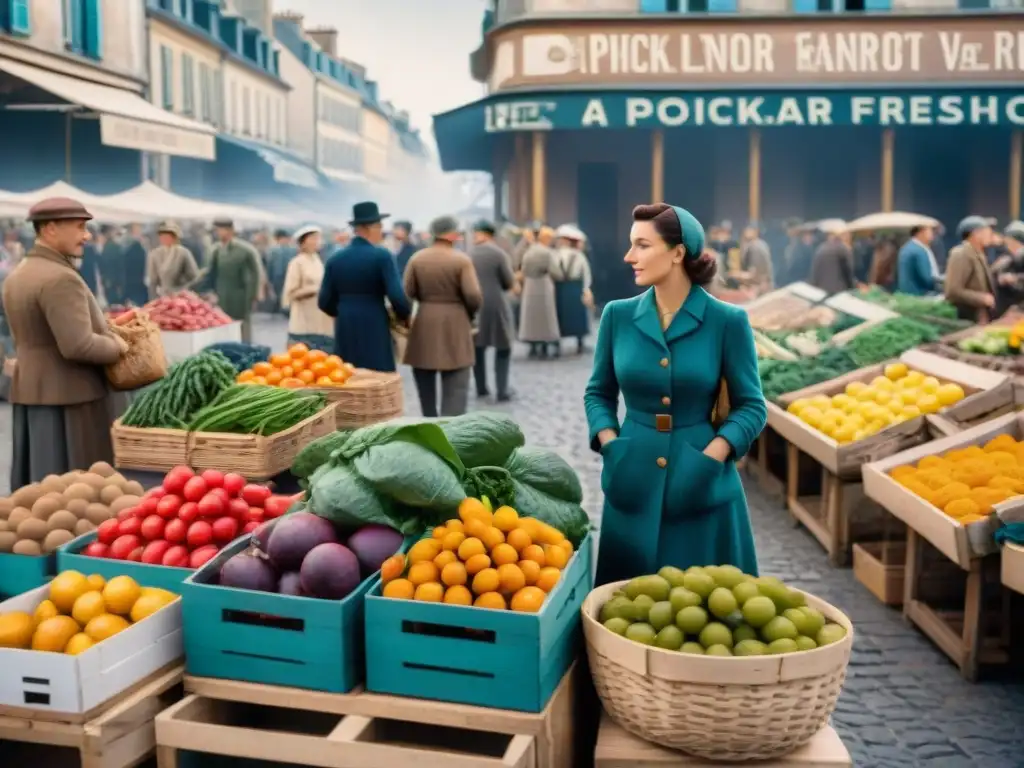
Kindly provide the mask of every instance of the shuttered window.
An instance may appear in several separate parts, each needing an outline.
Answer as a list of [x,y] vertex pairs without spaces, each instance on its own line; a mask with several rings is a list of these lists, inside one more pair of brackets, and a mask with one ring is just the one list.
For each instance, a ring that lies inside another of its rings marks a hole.
[[168,46],[161,46],[161,73],[162,95],[162,105],[164,109],[173,111],[174,107],[174,59],[173,52]]

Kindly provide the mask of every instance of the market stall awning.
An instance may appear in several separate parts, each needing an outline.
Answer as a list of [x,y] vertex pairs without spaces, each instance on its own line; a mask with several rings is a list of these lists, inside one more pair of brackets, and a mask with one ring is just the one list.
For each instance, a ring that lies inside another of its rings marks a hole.
[[487,130],[488,120],[488,112],[491,107],[492,98],[485,98],[433,116],[433,129],[440,159],[442,170],[447,172],[458,171],[480,171],[490,173],[493,169],[493,144],[496,139],[496,133]]
[[10,192],[0,190],[0,215],[24,218],[32,206],[42,200],[54,197],[67,197],[76,200],[84,205],[91,214],[99,220],[118,223],[126,223],[137,219],[131,207],[121,207],[115,201],[111,202],[104,196],[90,194],[62,181],[57,181],[45,187],[25,192]]
[[105,145],[214,161],[216,129],[209,125],[160,109],[133,92],[68,76],[23,63],[0,58],[0,70],[67,102],[96,112],[99,116],[102,141]]
[[185,197],[164,189],[149,180],[137,186],[114,195],[99,197],[103,204],[114,208],[131,210],[144,220],[192,220],[209,221],[221,217],[227,217],[243,223],[283,223],[286,219],[255,207],[235,205]]
[[226,134],[219,134],[218,138],[230,144],[252,151],[273,169],[273,177],[276,182],[313,189],[319,189],[324,186],[323,178],[318,171],[307,163],[301,158],[280,147],[273,147],[254,141]]

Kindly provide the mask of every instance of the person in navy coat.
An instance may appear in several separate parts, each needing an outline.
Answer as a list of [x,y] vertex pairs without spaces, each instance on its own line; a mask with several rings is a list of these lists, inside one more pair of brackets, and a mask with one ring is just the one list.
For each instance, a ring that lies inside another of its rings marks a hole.
[[919,226],[911,229],[911,238],[900,248],[897,259],[897,291],[913,295],[924,295],[938,291],[937,284],[940,278],[936,259],[930,247],[934,237],[934,228],[927,226]]
[[318,305],[321,311],[334,318],[334,353],[358,368],[394,372],[396,368],[386,299],[399,322],[407,322],[411,314],[411,305],[406,295],[392,254],[379,245],[383,240],[382,222],[389,214],[381,214],[376,203],[363,202],[353,205],[353,218],[350,222],[356,233],[350,244],[340,249],[328,259],[318,297]]

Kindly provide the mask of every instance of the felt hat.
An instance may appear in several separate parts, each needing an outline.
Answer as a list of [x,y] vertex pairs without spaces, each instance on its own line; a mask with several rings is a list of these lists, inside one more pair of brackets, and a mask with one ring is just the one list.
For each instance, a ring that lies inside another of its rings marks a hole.
[[962,239],[973,232],[977,230],[992,226],[992,220],[978,215],[970,215],[961,220],[957,227],[957,236]]
[[27,217],[28,221],[35,222],[77,220],[89,221],[94,218],[82,204],[74,199],[63,197],[54,197],[42,200],[31,207]]
[[705,234],[703,226],[689,211],[678,206],[672,206],[680,225],[682,236],[682,243],[684,247],[686,259],[697,259],[703,254],[705,246]]
[[234,229],[234,223],[232,219],[228,217],[219,217],[214,219],[212,223],[215,228],[223,228]]
[[157,230],[158,234],[170,234],[180,239],[182,234],[179,226],[175,222],[165,221],[158,226]]
[[360,202],[353,205],[352,218],[348,224],[354,226],[377,223],[390,216],[390,214],[380,212],[377,202]]
[[478,232],[483,232],[491,235],[495,235],[497,231],[494,223],[486,219],[481,219],[473,224],[473,231]]
[[309,235],[322,233],[322,229],[315,225],[307,225],[297,229],[294,233],[293,237],[296,242],[301,243],[303,239]]
[[556,229],[556,237],[561,238],[578,241],[582,241],[586,239],[584,233],[577,227],[571,224],[563,224]]

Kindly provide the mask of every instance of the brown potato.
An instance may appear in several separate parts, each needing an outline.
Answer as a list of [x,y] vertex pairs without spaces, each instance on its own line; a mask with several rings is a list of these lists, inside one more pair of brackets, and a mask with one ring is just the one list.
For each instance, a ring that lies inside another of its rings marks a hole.
[[45,521],[49,519],[52,514],[63,508],[63,503],[59,495],[55,498],[52,496],[46,495],[36,501],[31,510],[33,517]]
[[103,504],[98,503],[94,503],[88,505],[83,515],[79,516],[79,519],[85,519],[96,526],[109,519],[113,516],[109,507]]
[[76,536],[80,536],[95,530],[95,526],[87,519],[81,519],[76,522],[74,532]]
[[4,531],[0,533],[0,553],[10,553],[17,542],[17,537],[14,532]]
[[47,524],[43,521],[36,518],[28,518],[19,524],[16,532],[19,540],[28,539],[36,541],[41,541],[45,536],[48,531]]
[[6,520],[0,520],[0,532],[5,532],[10,530],[8,523]]
[[7,521],[10,528],[14,530],[25,520],[31,518],[31,512],[29,509],[22,507],[16,507],[10,514]]
[[85,483],[91,486],[97,490],[97,492],[106,485],[106,481],[103,476],[91,472],[87,473],[83,473],[77,482]]
[[34,504],[45,492],[38,484],[31,484],[21,488],[13,494],[11,498],[14,505],[30,509]]
[[124,486],[124,493],[140,497],[144,495],[145,491],[141,484],[136,481],[128,481]]
[[109,505],[112,516],[115,515],[122,510],[135,506],[141,501],[140,497],[131,494],[127,494],[120,497]]
[[0,519],[5,520],[7,519],[10,513],[14,508],[13,501],[9,498],[0,498]]
[[71,471],[61,476],[61,480],[67,485],[71,485],[78,481],[80,477],[83,473],[80,471]]
[[66,530],[58,529],[49,532],[42,543],[42,549],[44,553],[50,553],[56,550],[61,546],[73,540],[75,534]]
[[55,492],[61,495],[68,485],[57,475],[49,475],[40,482],[40,486],[46,493]]
[[13,544],[12,552],[15,554],[30,556],[38,556],[42,554],[42,550],[38,541],[27,539],[22,539]]
[[48,531],[52,531],[62,529],[68,531],[73,531],[78,519],[74,514],[67,510],[59,510],[50,517],[47,523],[47,527]]
[[64,495],[65,499],[83,499],[90,503],[97,501],[99,496],[99,490],[90,484],[82,482],[78,482],[69,486]]
[[116,485],[122,488],[129,481],[119,472],[115,472],[106,478],[107,485]]
[[117,499],[124,495],[120,486],[107,484],[100,491],[100,502],[109,506],[111,504]]
[[89,505],[88,501],[84,499],[70,499],[64,504],[64,508],[76,515],[77,518],[83,518]]
[[95,463],[89,468],[89,472],[100,476],[104,478],[108,478],[115,473],[114,469],[108,462],[100,461]]

